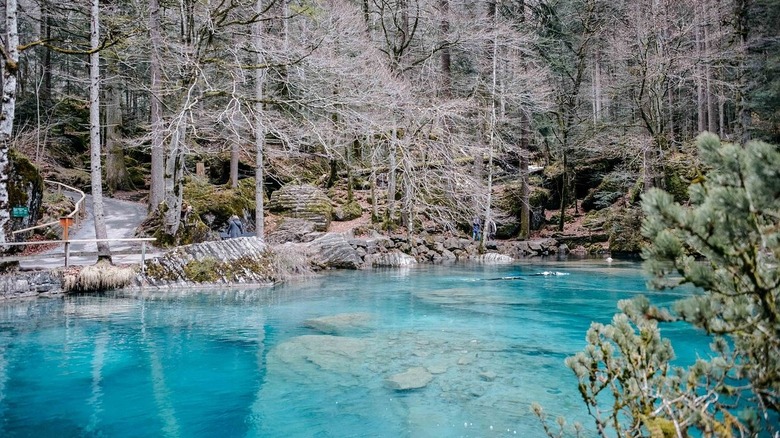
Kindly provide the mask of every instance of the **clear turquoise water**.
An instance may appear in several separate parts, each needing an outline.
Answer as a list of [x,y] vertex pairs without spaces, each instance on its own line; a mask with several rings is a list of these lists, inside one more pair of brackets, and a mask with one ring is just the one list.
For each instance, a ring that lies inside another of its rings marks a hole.
[[[537,420],[529,411],[532,401],[540,402],[549,414],[590,423],[575,387],[577,382],[562,360],[584,347],[584,335],[591,321],[608,322],[616,310],[617,300],[646,292],[637,264],[581,261],[493,266],[469,265],[427,266],[403,270],[339,272],[270,289],[161,292],[118,295],[85,296],[2,303],[0,307],[0,436],[114,436],[421,437],[542,436]],[[706,339],[683,325],[664,326],[663,333],[672,340],[680,362],[689,362],[706,351]],[[423,367],[433,375],[426,387],[407,391],[392,390],[385,379],[416,367]],[[352,314],[351,324],[315,328],[307,319]],[[663,304],[680,297],[679,293],[653,293],[652,301]],[[533,276],[541,271],[564,271],[567,276]],[[516,280],[485,280],[505,276],[522,276]]]

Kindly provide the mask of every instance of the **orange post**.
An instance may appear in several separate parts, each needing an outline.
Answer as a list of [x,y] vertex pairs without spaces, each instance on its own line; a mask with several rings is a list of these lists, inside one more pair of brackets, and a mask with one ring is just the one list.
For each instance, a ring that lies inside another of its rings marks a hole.
[[69,261],[69,228],[73,222],[73,218],[69,217],[60,217],[59,222],[62,227],[63,231],[62,238],[65,243],[65,267],[68,267]]

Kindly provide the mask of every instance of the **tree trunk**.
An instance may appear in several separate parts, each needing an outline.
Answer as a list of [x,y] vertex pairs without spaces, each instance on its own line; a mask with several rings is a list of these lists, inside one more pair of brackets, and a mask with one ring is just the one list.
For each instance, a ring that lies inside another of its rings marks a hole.
[[[256,155],[255,180],[255,198],[256,210],[255,214],[256,230],[256,236],[261,239],[264,239],[264,171],[263,167],[266,130],[263,120],[263,102],[266,70],[262,68],[255,69],[255,92],[254,115],[254,128]],[[259,66],[264,63],[262,40],[263,36],[263,30],[262,21],[258,20],[253,24],[253,36],[256,47],[256,61]],[[256,0],[256,13],[259,15],[263,10],[263,0]]]
[[[411,243],[415,231],[414,228],[414,204],[413,199],[414,195],[413,190],[413,184],[411,178],[411,169],[405,167],[403,177],[404,189],[403,212],[403,222],[407,232],[407,240]],[[408,164],[408,161],[404,162]]]
[[[702,69],[701,64],[703,61],[701,34],[700,19],[695,21],[697,21],[697,25],[695,33],[695,44],[697,55],[697,62],[695,70],[697,91],[697,104],[698,126],[698,132],[702,132],[706,130],[706,123],[707,119],[706,106],[705,90],[702,78]],[[697,14],[700,15],[700,14],[697,10]]]
[[442,17],[440,29],[442,35],[441,40],[442,49],[441,50],[441,72],[442,76],[441,87],[441,96],[445,98],[450,98],[452,95],[452,84],[451,61],[451,56],[449,44],[449,8],[449,0],[439,0],[440,12]]
[[371,182],[371,189],[372,211],[372,223],[379,222],[378,207],[377,184],[377,180],[375,166],[372,158],[372,168],[370,176]]
[[366,25],[366,32],[370,34],[370,17],[369,0],[363,0],[362,3],[362,10],[364,18],[364,21]]
[[711,61],[711,44],[709,32],[709,18],[704,28],[704,44],[706,60],[705,68],[706,82],[706,98],[708,119],[708,131],[712,133],[717,133],[717,126],[714,95],[713,90],[713,85]]
[[234,138],[231,144],[230,167],[230,183],[232,188],[235,189],[238,187],[239,155],[240,151],[240,143],[239,145],[240,138]]
[[[44,49],[44,53],[42,66],[43,78],[43,87],[40,95],[43,102],[50,102],[52,98],[52,70],[51,57],[52,49],[47,46]],[[51,30],[53,23],[53,21],[49,7],[41,5],[43,31],[42,35],[47,41],[51,39]]]
[[602,116],[602,95],[601,72],[601,65],[599,57],[599,54],[597,54],[594,66],[593,77],[593,109],[594,125],[600,121]]
[[751,113],[748,104],[748,96],[750,85],[748,70],[747,49],[749,34],[749,16],[750,0],[735,0],[734,17],[733,23],[738,40],[737,57],[738,67],[737,90],[735,101],[738,120],[738,139],[742,144],[746,144],[750,139]]
[[530,129],[529,114],[524,110],[521,114],[520,162],[521,189],[520,210],[520,228],[518,237],[522,239],[526,239],[530,237],[530,209],[529,164],[529,152],[530,146],[529,141]]
[[397,167],[396,156],[397,140],[398,142],[396,125],[394,120],[394,125],[392,130],[390,146],[388,151],[389,157],[389,170],[387,196],[387,212],[386,214],[389,222],[395,222],[395,206],[396,184],[396,177]]
[[149,199],[149,211],[156,211],[164,199],[165,193],[164,170],[165,172],[164,128],[162,106],[162,93],[160,56],[162,43],[162,38],[160,26],[160,11],[159,0],[149,0],[149,24],[151,45],[150,64],[151,87],[150,106],[151,138],[151,175]]
[[718,122],[719,130],[719,136],[721,139],[725,139],[727,134],[726,135],[725,112],[725,99],[723,96],[723,90],[721,90],[718,97],[718,106],[719,124]]
[[7,242],[6,233],[6,228],[10,218],[10,211],[8,185],[8,170],[9,160],[8,156],[9,146],[13,131],[13,124],[15,113],[17,78],[19,58],[19,40],[17,14],[18,10],[16,0],[6,0],[5,17],[6,35],[4,52],[6,56],[2,63],[2,104],[0,112],[0,249],[5,250],[5,246],[1,245]]
[[182,180],[184,165],[184,156],[183,151],[188,128],[187,121],[189,118],[189,114],[185,112],[178,117],[177,124],[173,130],[165,168],[165,202],[167,209],[165,213],[164,226],[166,233],[174,239],[181,223],[181,213],[183,198],[183,184]]
[[[91,185],[93,201],[93,215],[96,237],[98,239],[107,239],[107,234],[104,213],[102,190],[101,141],[100,134],[100,84],[99,55],[98,48],[100,43],[99,38],[99,0],[91,0],[91,24],[90,41],[92,52],[90,56],[90,151]],[[105,260],[111,261],[111,255],[108,241],[97,242],[98,261]]]
[[[488,236],[493,222],[492,215],[492,190],[494,171],[493,166],[495,145],[496,141],[497,115],[497,93],[498,69],[497,63],[498,55],[498,33],[497,31],[492,34],[493,43],[492,52],[491,85],[490,123],[489,136],[489,142],[487,172],[487,187],[485,211],[480,242],[480,250],[484,249],[484,243]],[[495,10],[492,13],[494,22],[496,18]],[[495,8],[495,3],[492,7]]]
[[669,139],[672,144],[676,141],[676,127],[674,105],[673,97],[674,91],[667,83],[667,103],[668,107],[669,127]]
[[568,200],[567,201],[568,184],[569,186],[568,175],[568,168],[567,155],[565,151],[563,153],[563,171],[561,179],[560,202],[560,215],[558,227],[558,230],[562,232],[564,230],[565,220],[565,211]]
[[121,141],[122,112],[121,105],[121,92],[118,81],[114,80],[105,88],[105,94],[107,98],[105,120],[106,124],[105,133],[106,164],[105,162],[106,184],[109,191],[124,190],[132,190],[134,187],[125,163],[125,156]]

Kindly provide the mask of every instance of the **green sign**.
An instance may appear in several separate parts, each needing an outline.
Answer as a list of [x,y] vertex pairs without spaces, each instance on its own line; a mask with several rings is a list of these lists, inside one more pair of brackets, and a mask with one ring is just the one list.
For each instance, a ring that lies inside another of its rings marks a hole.
[[15,206],[17,207],[12,207],[11,217],[18,218],[28,217],[29,215],[29,211],[28,207],[24,206]]

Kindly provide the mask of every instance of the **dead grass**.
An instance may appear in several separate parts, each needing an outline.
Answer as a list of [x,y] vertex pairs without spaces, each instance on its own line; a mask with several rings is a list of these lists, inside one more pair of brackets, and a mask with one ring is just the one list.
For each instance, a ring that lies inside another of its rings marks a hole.
[[130,284],[135,274],[135,270],[131,267],[121,266],[114,265],[107,261],[100,261],[94,265],[85,266],[80,268],[74,268],[64,271],[63,282],[63,290],[67,292],[90,292],[103,291],[121,288]]

